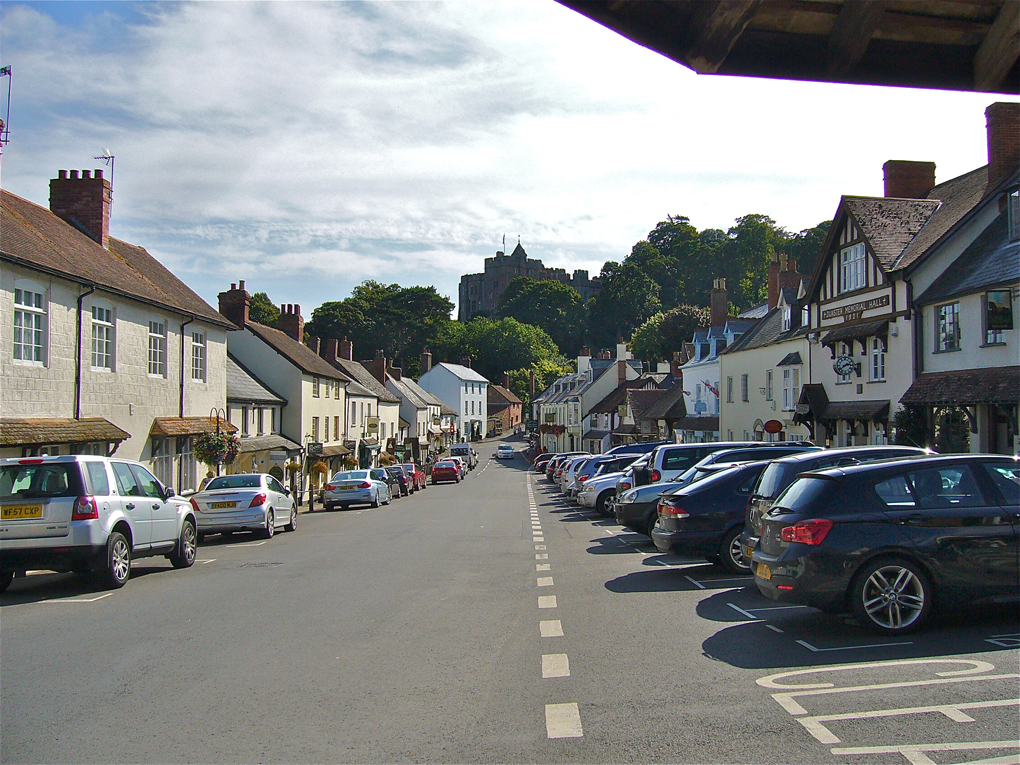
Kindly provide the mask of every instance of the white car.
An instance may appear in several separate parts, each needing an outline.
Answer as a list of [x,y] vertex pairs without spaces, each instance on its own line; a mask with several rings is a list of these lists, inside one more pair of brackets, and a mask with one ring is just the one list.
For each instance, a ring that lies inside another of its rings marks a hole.
[[230,534],[235,531],[254,531],[266,538],[272,538],[278,526],[284,526],[289,532],[296,529],[297,510],[290,492],[270,474],[234,474],[213,478],[202,490],[191,497],[191,503],[195,510],[200,537],[212,533]]
[[514,450],[512,446],[508,444],[501,444],[497,447],[496,454],[496,459],[514,459]]
[[354,504],[368,504],[375,508],[383,504],[390,504],[392,497],[389,483],[386,478],[385,470],[381,468],[341,471],[335,474],[326,485],[323,495],[324,508],[328,511],[337,506],[346,509]]

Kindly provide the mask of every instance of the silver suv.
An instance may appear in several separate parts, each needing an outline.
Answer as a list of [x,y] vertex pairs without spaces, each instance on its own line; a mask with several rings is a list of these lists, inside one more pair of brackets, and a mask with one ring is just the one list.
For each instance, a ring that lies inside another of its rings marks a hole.
[[197,525],[192,505],[161,484],[144,465],[131,461],[84,454],[0,459],[0,593],[7,589],[16,571],[38,568],[87,574],[94,572],[102,583],[111,588],[123,587],[130,575],[132,558],[165,555],[176,569],[193,565],[197,550]]

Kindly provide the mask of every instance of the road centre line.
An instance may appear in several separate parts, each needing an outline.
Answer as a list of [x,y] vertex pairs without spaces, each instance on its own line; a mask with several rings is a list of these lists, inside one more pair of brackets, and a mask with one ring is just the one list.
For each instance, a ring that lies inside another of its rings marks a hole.
[[551,571],[551,564],[545,563],[537,563],[536,566],[536,571]]
[[555,595],[550,596],[539,596],[538,601],[538,607],[541,609],[546,609],[557,608],[557,600]]
[[537,587],[554,586],[553,577],[538,577],[537,580]]
[[542,544],[544,545],[535,545],[535,550],[545,550],[547,549],[546,545]]
[[994,700],[953,704],[931,705],[892,709],[872,710],[860,712],[828,715],[819,715],[796,718],[814,738],[823,744],[831,745],[841,743],[840,739],[826,727],[824,723],[840,721],[871,719],[938,712],[958,723],[975,722],[974,718],[964,713],[963,710],[993,708],[1009,706],[1020,706],[1020,699],[1002,699]]
[[537,560],[547,560],[548,558],[548,553],[536,553],[535,558]]
[[[912,765],[936,765],[935,761],[926,756],[925,752],[940,752],[997,749],[1015,749],[1018,745],[1015,741],[1006,741],[958,742],[926,744],[896,745],[875,747],[846,747],[830,749],[831,753],[841,755],[855,755],[900,754]],[[1014,755],[1005,757],[979,761],[991,765],[1000,764],[1005,765],[1019,761]],[[970,765],[981,765],[978,761]]]
[[543,679],[566,677],[570,676],[569,662],[567,654],[546,654],[542,656],[542,675]]
[[540,633],[541,637],[560,637],[564,635],[561,622],[560,620],[544,620],[540,622]]
[[551,739],[566,738],[578,738],[583,737],[583,730],[580,719],[578,705],[574,703],[561,703],[559,704],[547,704],[545,709],[546,713],[547,737]]

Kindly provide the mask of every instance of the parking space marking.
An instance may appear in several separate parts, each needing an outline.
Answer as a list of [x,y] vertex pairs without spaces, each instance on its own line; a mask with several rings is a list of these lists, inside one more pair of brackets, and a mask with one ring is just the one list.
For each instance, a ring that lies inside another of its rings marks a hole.
[[685,578],[697,587],[703,590],[707,588],[702,584],[691,577],[685,574]]
[[769,629],[773,631],[781,634],[785,634],[783,630],[773,625],[767,624],[765,626]]
[[580,719],[578,705],[574,703],[562,703],[558,704],[546,704],[546,713],[547,737],[551,739],[583,737],[583,730]]
[[872,644],[852,646],[844,646],[824,648],[819,648],[814,646],[803,640],[797,639],[795,642],[813,652],[831,652],[836,651],[881,648],[896,646],[912,645],[913,641],[894,642],[879,644]]
[[256,542],[252,542],[234,543],[225,545],[223,546],[229,548],[238,547],[249,547],[260,546],[265,544],[269,541],[267,540]]
[[557,608],[557,604],[556,595],[550,596],[539,596],[538,601],[538,607],[541,609],[546,609]]
[[554,586],[553,577],[538,577],[537,580],[537,586],[539,587]]
[[218,559],[200,559],[195,562],[197,562],[204,565],[213,562],[214,562]]
[[1020,633],[1014,634],[994,635],[984,640],[987,642],[1002,648],[1020,648]]
[[42,600],[39,602],[46,603],[91,603],[108,597],[114,593],[106,593],[92,598],[72,598],[48,600]]
[[[852,747],[834,748],[830,750],[833,754],[846,755],[859,755],[900,754],[912,765],[936,765],[936,762],[927,756],[925,752],[939,752],[1000,749],[1016,749],[1016,741],[984,741],[982,742],[964,742],[900,745],[872,747]],[[1020,755],[1010,755],[1003,757],[970,762],[969,765],[1003,765],[1020,762]]]
[[950,704],[929,705],[892,709],[872,710],[860,712],[826,715],[816,715],[796,718],[814,738],[824,744],[838,744],[842,741],[824,724],[830,722],[869,719],[931,713],[939,713],[958,723],[975,722],[974,718],[967,714],[962,710],[1004,707],[1009,706],[1020,706],[1020,699],[1000,699],[996,700]]
[[536,566],[536,571],[551,571],[551,564],[545,563],[545,564],[539,562]]
[[533,542],[544,542],[544,536],[533,536]]
[[760,619],[747,611],[743,609],[732,603],[727,603],[727,605],[743,615],[747,617],[753,621],[760,621]]
[[542,656],[542,675],[543,679],[566,677],[570,676],[569,662],[567,654],[546,654]]
[[564,635],[561,622],[560,620],[544,620],[540,622],[540,633],[541,637],[561,637]]

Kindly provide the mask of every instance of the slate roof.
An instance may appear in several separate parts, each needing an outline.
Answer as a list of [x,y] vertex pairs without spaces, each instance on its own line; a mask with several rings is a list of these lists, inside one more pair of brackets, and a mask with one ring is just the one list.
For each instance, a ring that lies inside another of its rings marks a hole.
[[654,420],[678,420],[687,416],[682,385],[675,385],[672,389],[666,390],[663,396],[649,406],[643,413],[643,418]]
[[920,304],[927,304],[964,294],[982,291],[988,288],[1020,282],[1020,241],[1009,241],[1008,215],[1004,213],[999,215],[935,281],[916,301]]
[[304,373],[315,376],[338,380],[345,382],[351,382],[349,378],[312,350],[280,330],[257,323],[249,321],[245,327]]
[[226,386],[226,397],[228,401],[241,401],[248,402],[286,405],[287,401],[271,390],[248,370],[234,357],[228,353],[225,366]]
[[0,259],[63,277],[84,284],[94,284],[103,291],[127,297],[178,313],[195,316],[209,323],[229,329],[237,328],[201,298],[143,248],[111,237],[108,250],[48,210],[7,191],[0,191]]
[[445,362],[441,362],[434,365],[433,369],[439,367],[444,368],[455,376],[462,380],[469,381],[483,382],[488,383],[488,380],[477,372],[469,367],[458,364],[454,364]]
[[631,390],[627,391],[627,399],[630,406],[632,415],[635,420],[646,419],[646,411],[657,402],[668,392],[658,388],[648,389]]
[[243,437],[239,439],[239,453],[252,453],[254,452],[274,450],[297,451],[301,449],[300,445],[279,434],[272,434],[261,436]]
[[76,420],[71,418],[0,418],[0,446],[26,446],[46,444],[122,441],[131,438],[130,434],[103,418],[85,418]]
[[1020,398],[1020,365],[1001,368],[970,369],[920,374],[901,398],[901,403],[953,406],[983,404],[1015,405]]
[[886,271],[893,271],[905,249],[932,217],[940,206],[940,202],[932,199],[909,199],[843,196],[842,205],[851,216],[866,238],[875,257]]
[[374,395],[380,402],[391,403],[399,403],[400,399],[391,392],[381,383],[359,362],[338,357],[331,363],[352,380],[357,382],[360,386],[368,391],[370,395]]
[[522,404],[523,402],[513,393],[502,386],[490,383],[487,388],[488,406],[504,406],[514,404]]
[[885,334],[889,323],[888,319],[881,319],[873,321],[849,325],[841,325],[824,335],[821,341],[822,345],[828,346],[840,341],[865,338]]
[[[611,413],[616,411],[626,398],[629,391],[640,389],[647,385],[650,381],[654,383],[650,378],[643,376],[633,380],[626,380],[623,384],[618,386],[589,410],[588,414],[597,413]],[[661,395],[664,391],[656,387],[655,392]]]
[[162,437],[177,437],[210,433],[215,433],[217,429],[227,433],[235,433],[239,430],[235,425],[222,418],[203,416],[192,416],[190,417],[155,417],[150,430],[150,435]]

